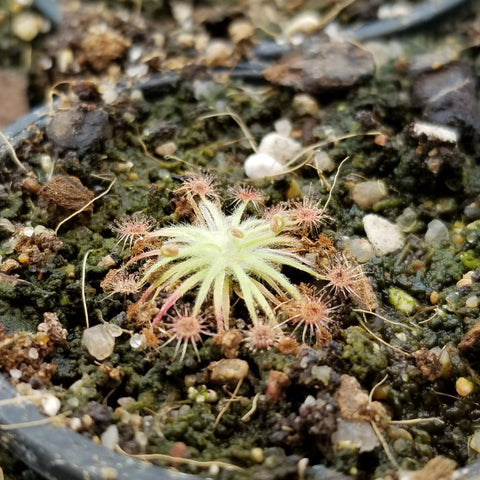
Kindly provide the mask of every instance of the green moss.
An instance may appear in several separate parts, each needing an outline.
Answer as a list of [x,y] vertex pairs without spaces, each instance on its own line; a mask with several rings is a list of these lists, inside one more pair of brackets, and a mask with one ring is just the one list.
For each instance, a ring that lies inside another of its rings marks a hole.
[[430,264],[425,276],[432,289],[439,290],[457,281],[461,278],[466,269],[455,252],[454,247],[446,247],[431,251]]
[[383,347],[381,347],[370,338],[360,327],[354,326],[347,328],[342,334],[346,343],[343,350],[342,359],[347,362],[349,366],[348,370],[354,375],[361,380],[373,376],[382,371],[387,367],[388,363],[386,355],[382,351]]

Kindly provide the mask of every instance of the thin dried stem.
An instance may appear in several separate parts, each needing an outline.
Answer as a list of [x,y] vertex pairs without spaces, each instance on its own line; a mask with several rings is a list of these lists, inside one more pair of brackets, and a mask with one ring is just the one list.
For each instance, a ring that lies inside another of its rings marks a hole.
[[393,466],[398,470],[400,467],[398,463],[394,457],[384,437],[376,423],[374,421],[370,421],[370,423],[378,439],[381,444],[384,451],[387,457]]
[[376,389],[384,383],[388,378],[388,374],[384,376],[383,379],[378,382],[378,383],[374,385],[369,394],[369,396],[368,403],[371,404],[373,399],[373,395]]
[[359,322],[362,327],[372,336],[378,341],[388,347],[406,356],[412,356],[410,353],[405,351],[398,347],[396,347],[390,344],[384,340],[378,335],[368,328],[366,324],[366,319],[365,314],[363,314],[364,320],[365,321],[363,321],[359,319]]
[[107,188],[107,189],[97,196],[88,202],[82,207],[64,219],[60,222],[59,223],[55,229],[54,233],[57,235],[59,230],[61,226],[80,213],[86,209],[96,201],[106,195],[111,189],[115,183],[116,182],[116,178],[114,178]]
[[214,430],[215,430],[219,423],[221,419],[228,409],[233,401],[234,401],[239,390],[243,382],[243,376],[238,382],[236,387],[233,393],[229,399],[227,401],[225,405],[219,413],[215,421],[214,426]]
[[0,137],[2,138],[8,149],[12,160],[22,171],[26,172],[28,171],[25,166],[21,163],[11,143],[4,133],[0,130]]
[[88,250],[84,256],[82,263],[81,287],[81,291],[82,303],[83,306],[86,325],[87,328],[89,328],[89,317],[87,305],[86,300],[85,286],[86,274],[86,265],[87,259],[92,250]]
[[208,468],[215,466],[229,470],[242,472],[245,470],[235,465],[220,461],[198,461],[193,459],[173,456],[165,454],[155,453],[157,454],[129,454],[123,450],[118,444],[115,448],[116,451],[130,458],[134,458],[140,460],[161,460],[166,461],[172,463],[181,463],[185,464],[192,465],[202,468]]
[[257,153],[258,148],[256,143],[253,137],[248,128],[239,115],[227,109],[227,111],[223,113],[215,113],[202,116],[201,119],[205,119],[218,117],[225,116],[230,116],[237,124],[248,141],[253,151]]

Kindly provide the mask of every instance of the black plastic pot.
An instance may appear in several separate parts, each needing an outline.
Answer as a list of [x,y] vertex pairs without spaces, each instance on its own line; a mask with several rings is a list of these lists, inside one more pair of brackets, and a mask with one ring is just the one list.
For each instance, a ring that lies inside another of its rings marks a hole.
[[[31,402],[23,399],[2,375],[0,378],[0,423],[2,427],[0,431],[0,446],[9,450],[17,458],[46,479],[59,480],[89,479],[93,480],[120,479],[157,480],[192,479],[199,477],[182,474],[123,456],[96,444],[87,438],[65,427],[52,425],[48,423],[35,426],[19,427],[15,425],[27,422],[37,422],[45,419]],[[11,403],[4,402],[11,399]]]

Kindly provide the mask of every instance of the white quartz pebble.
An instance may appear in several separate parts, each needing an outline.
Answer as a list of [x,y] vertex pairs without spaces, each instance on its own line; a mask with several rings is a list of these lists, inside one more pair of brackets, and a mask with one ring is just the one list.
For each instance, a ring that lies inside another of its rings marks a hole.
[[366,214],[363,220],[364,229],[368,239],[372,245],[376,256],[382,256],[400,249],[404,246],[404,238],[402,233],[397,225],[378,215],[374,214]]

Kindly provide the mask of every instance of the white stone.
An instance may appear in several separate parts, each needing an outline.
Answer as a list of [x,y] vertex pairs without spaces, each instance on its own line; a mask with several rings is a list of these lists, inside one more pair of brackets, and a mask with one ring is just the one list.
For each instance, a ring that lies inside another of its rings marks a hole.
[[375,255],[373,247],[371,243],[367,239],[363,238],[355,238],[347,241],[347,247],[355,260],[360,263],[365,263],[371,260]]
[[147,64],[134,64],[132,65],[127,67],[125,72],[128,77],[133,78],[140,78],[144,76],[148,73],[149,68]]
[[42,397],[41,401],[41,405],[43,413],[48,416],[55,416],[59,412],[61,405],[60,400],[56,396],[48,394]]
[[292,106],[296,114],[301,116],[306,115],[317,116],[319,112],[319,107],[318,103],[314,97],[308,94],[301,93],[295,95],[292,102]]
[[188,30],[191,26],[193,19],[193,6],[190,2],[184,1],[174,1],[170,3],[170,7],[172,12],[172,16],[181,28]]
[[22,373],[19,369],[13,368],[14,369],[10,369],[9,372],[10,376],[14,379],[20,379],[22,375]]
[[387,196],[387,190],[383,181],[379,180],[370,180],[358,183],[353,188],[351,193],[352,199],[359,208],[365,211],[372,207],[377,202],[381,200]]
[[284,172],[284,166],[271,156],[264,153],[255,153],[247,157],[244,164],[245,173],[249,178],[256,179],[263,178],[280,174]]
[[115,343],[114,337],[109,332],[108,325],[104,324],[93,326],[84,330],[82,338],[82,344],[88,351],[91,356],[98,360],[103,360],[112,354],[114,349]]
[[314,11],[304,11],[291,19],[287,25],[284,32],[287,38],[289,38],[296,34],[310,34],[316,31],[321,27],[322,23],[321,19],[318,13]]
[[102,98],[105,103],[110,105],[114,103],[118,98],[119,94],[118,92],[113,85],[108,85],[103,88],[101,92]]
[[213,40],[207,45],[204,55],[204,59],[208,65],[216,66],[220,66],[226,63],[231,56],[234,52],[233,45],[226,41],[222,40]]
[[441,244],[450,243],[450,235],[447,227],[441,220],[435,219],[428,223],[427,231],[425,235],[425,242],[433,246],[438,248]]
[[410,207],[406,207],[401,214],[397,217],[396,222],[402,232],[408,232],[412,231],[415,227],[417,223],[418,219],[418,215],[416,211]]
[[411,13],[412,9],[412,5],[405,2],[399,1],[396,3],[389,3],[381,5],[378,9],[377,14],[378,19],[385,20],[394,18],[398,18],[405,17]]
[[330,172],[334,170],[336,166],[335,163],[328,154],[328,153],[322,150],[317,150],[314,154],[310,162],[313,166],[323,172]]
[[111,450],[113,450],[119,441],[119,434],[117,426],[113,424],[107,427],[105,431],[101,434],[100,438],[103,446]]
[[115,324],[105,324],[106,331],[113,337],[118,337],[122,335],[123,331],[121,327]]
[[130,339],[129,343],[132,348],[136,349],[140,348],[146,344],[146,340],[144,334],[134,333]]
[[381,445],[370,423],[366,421],[346,420],[339,418],[337,424],[337,431],[332,435],[332,439],[337,449],[347,448],[348,449],[359,449],[359,452],[371,451]]
[[21,12],[14,17],[12,21],[12,26],[11,26],[13,34],[20,39],[26,42],[32,41],[46,26],[41,16],[35,13],[29,12]]
[[52,170],[54,166],[54,164],[53,160],[51,156],[47,154],[43,154],[39,156],[39,161],[41,169],[46,173],[50,173]]
[[438,140],[449,143],[456,143],[458,139],[458,134],[457,130],[451,127],[424,122],[416,122],[413,127],[413,134],[417,137],[421,136],[422,134],[426,135],[428,139]]
[[134,437],[136,442],[142,451],[146,451],[145,450],[148,444],[148,438],[145,432],[141,431],[136,431]]
[[29,358],[34,359],[38,359],[39,357],[39,353],[37,349],[33,347],[29,349],[29,353],[28,354]]
[[258,153],[261,153],[269,155],[282,165],[292,160],[300,151],[302,147],[298,142],[289,137],[276,132],[271,132],[263,137],[258,148]]
[[281,118],[274,123],[274,127],[276,132],[281,135],[288,138],[291,133],[292,129],[292,126],[291,121],[285,118]]
[[363,220],[364,229],[368,239],[372,245],[376,256],[382,256],[400,249],[404,246],[404,238],[402,233],[397,225],[378,215],[374,214],[366,214]]

